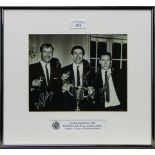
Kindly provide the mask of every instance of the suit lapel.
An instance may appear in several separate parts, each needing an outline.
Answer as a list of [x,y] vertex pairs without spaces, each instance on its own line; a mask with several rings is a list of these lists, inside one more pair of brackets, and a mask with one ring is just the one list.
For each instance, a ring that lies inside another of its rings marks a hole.
[[58,79],[58,71],[55,66],[54,66],[50,64],[50,80],[49,84],[50,84],[55,81],[52,80],[57,79]]
[[54,73],[57,71],[53,68],[55,67],[52,67],[51,63],[50,65],[50,80],[49,85],[52,85],[53,77],[54,79]]
[[116,89],[116,82],[118,82],[118,80],[116,80],[120,78],[118,76],[116,72],[115,74],[113,70],[111,74],[113,84],[115,89]]
[[100,69],[97,76],[97,82],[99,87],[102,88],[103,87],[103,83],[101,71]]
[[83,79],[82,82],[84,83],[81,85],[85,86],[88,86],[88,75],[90,71],[88,67],[89,66],[86,66],[83,62],[83,77],[82,75]]
[[83,64],[83,76],[86,77],[89,71],[89,68],[87,67]]
[[47,87],[46,79],[43,68],[40,62],[38,63],[39,65],[41,77],[43,78],[43,82]]
[[73,64],[71,64],[70,67],[70,80],[73,85],[75,85],[75,80],[73,68]]

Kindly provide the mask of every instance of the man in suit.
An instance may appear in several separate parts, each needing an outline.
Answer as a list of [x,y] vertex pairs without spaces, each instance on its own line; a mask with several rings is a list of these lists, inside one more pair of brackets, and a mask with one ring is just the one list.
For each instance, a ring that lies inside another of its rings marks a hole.
[[[75,96],[72,96],[69,91],[71,87],[78,88],[84,87],[85,88],[92,86],[93,82],[94,75],[89,66],[89,63],[85,60],[84,59],[85,52],[82,46],[74,46],[71,50],[72,60],[73,58],[73,63],[69,65],[62,68],[62,77],[63,85],[62,90],[63,88],[64,99],[66,104],[67,110],[75,110],[76,107]],[[88,110],[91,108],[91,104],[89,105],[85,102],[78,105],[80,106],[80,110]],[[93,94],[87,94],[87,96],[89,96]],[[86,98],[85,99],[86,101]]]
[[112,61],[111,54],[108,52],[103,52],[105,53],[101,53],[99,62],[100,66],[100,68],[98,72],[97,73],[94,84],[95,92],[96,104],[95,102],[96,110],[118,111],[116,110],[126,110],[127,98],[127,94],[126,77],[123,77],[120,69],[119,71],[112,70]]
[[[46,44],[42,44],[40,48],[41,58],[40,62],[33,64],[32,63],[29,67],[29,110],[32,111],[41,111],[56,110],[62,107],[57,103],[61,103],[57,99],[61,97],[59,97],[59,93],[61,90],[61,75],[59,65],[57,65],[58,59],[54,58],[53,57],[53,53],[54,49],[52,45],[49,43],[44,43]],[[56,59],[57,61],[54,60]]]

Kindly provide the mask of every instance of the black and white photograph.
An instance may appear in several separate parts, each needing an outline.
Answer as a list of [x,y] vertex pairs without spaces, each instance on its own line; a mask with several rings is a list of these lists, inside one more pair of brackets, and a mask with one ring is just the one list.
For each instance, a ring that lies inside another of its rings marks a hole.
[[29,112],[50,111],[57,111],[55,112],[64,111],[76,111],[80,112],[85,111],[127,111],[127,38],[127,34],[29,34],[29,52],[28,50],[29,58]]
[[107,148],[150,148],[154,147],[154,95],[154,21],[155,7],[149,7],[136,8],[116,7],[66,7],[62,8],[56,7],[37,7],[15,8],[1,7],[2,16],[1,25],[2,38],[1,47],[1,56],[2,60],[1,73],[2,83],[1,88],[2,92],[1,117],[2,133],[1,137],[2,141],[2,148]]

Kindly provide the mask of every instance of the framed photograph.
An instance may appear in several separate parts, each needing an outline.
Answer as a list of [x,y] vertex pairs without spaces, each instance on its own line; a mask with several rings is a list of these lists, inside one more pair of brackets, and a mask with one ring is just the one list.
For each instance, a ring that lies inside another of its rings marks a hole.
[[0,55],[1,59],[1,101],[0,105],[1,119],[1,148],[154,148],[154,75],[154,7],[1,7],[1,51]]

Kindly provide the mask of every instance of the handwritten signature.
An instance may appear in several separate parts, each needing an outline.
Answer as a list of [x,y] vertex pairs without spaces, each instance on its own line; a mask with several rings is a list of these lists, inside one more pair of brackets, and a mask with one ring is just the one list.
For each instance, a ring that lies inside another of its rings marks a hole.
[[48,99],[50,103],[53,97],[53,91],[47,92],[49,91],[44,91],[46,92],[40,93],[39,97],[38,102],[35,103],[36,109],[39,110],[41,108],[45,108],[45,106]]

